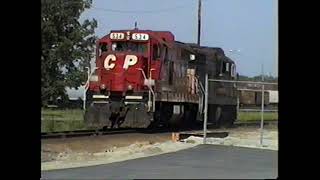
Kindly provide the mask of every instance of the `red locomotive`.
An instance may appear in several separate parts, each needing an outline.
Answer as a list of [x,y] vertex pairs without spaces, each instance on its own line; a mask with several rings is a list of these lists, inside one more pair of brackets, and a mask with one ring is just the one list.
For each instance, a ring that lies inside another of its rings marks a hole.
[[[208,72],[209,78],[222,79],[236,79],[235,63],[226,56],[221,48],[206,47],[175,41],[174,36],[170,31],[162,31],[140,30],[136,28],[132,30],[118,30],[112,31],[107,35],[98,40],[97,44],[96,59],[96,69],[94,73],[90,78],[87,94],[87,107],[85,115],[85,121],[87,126],[99,128],[116,128],[120,127],[143,128],[159,126],[188,126],[193,124],[202,120],[204,105],[204,91],[203,87],[205,79],[205,74]],[[223,83],[215,83],[213,87],[210,83],[208,114],[208,122],[220,124],[232,124],[236,118],[236,88],[233,84]]]

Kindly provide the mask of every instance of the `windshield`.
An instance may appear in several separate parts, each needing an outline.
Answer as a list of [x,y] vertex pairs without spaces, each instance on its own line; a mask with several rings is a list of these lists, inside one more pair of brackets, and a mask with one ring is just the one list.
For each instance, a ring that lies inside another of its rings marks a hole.
[[112,51],[131,51],[141,53],[145,53],[147,50],[147,44],[145,43],[129,42],[113,42],[112,45]]

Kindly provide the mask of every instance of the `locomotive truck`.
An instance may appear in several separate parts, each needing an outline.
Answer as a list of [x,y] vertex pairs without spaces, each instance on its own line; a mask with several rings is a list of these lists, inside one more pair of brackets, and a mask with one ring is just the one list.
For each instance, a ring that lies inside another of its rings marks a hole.
[[[87,108],[84,117],[87,126],[97,128],[119,128],[123,127],[136,128],[148,128],[161,126],[176,127],[191,126],[202,121],[204,113],[204,94],[205,74],[208,73],[208,78],[231,80],[236,80],[236,64],[226,56],[221,48],[200,46],[196,44],[175,41],[174,35],[168,31],[141,30],[136,28],[129,30],[114,30],[97,41],[96,56],[96,69],[90,77],[88,89],[86,93],[86,102]],[[226,126],[232,125],[236,118],[237,92],[236,85],[231,83],[218,82],[209,84],[208,109],[208,123]]]

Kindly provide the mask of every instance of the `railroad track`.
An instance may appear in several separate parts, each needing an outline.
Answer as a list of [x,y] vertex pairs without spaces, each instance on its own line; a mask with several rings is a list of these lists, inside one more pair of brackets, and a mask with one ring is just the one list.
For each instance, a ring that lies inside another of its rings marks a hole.
[[[180,132],[184,132],[185,130],[181,129],[183,130],[173,131],[168,129],[162,128],[157,129],[153,131],[149,130],[133,129],[127,128],[125,129],[118,129],[105,131],[99,130],[83,130],[69,131],[55,132],[45,133],[41,133],[41,139],[60,138],[78,137],[85,136],[90,136],[107,135],[116,134],[135,133],[140,132],[153,134],[151,133],[161,133]],[[235,122],[234,126],[230,128],[252,126],[260,126],[260,121],[251,121],[247,122]],[[267,120],[269,121],[264,121],[264,126],[272,125],[276,125],[278,124],[278,120]],[[198,130],[202,130],[202,126],[200,127],[201,126],[197,127],[196,127],[191,130],[189,129],[188,131]],[[212,128],[215,129],[220,129],[218,128]],[[210,126],[210,124],[207,125]]]
[[[234,124],[235,127],[244,126],[260,126],[261,121],[259,120],[255,121],[241,122],[237,122],[237,120]],[[264,126],[272,125],[276,125],[278,124],[278,120],[266,120],[268,121],[264,121]]]
[[106,131],[96,130],[83,130],[67,131],[57,132],[41,133],[41,139],[61,138],[75,137],[88,136],[104,135],[113,134],[132,133],[138,131],[135,129],[119,129],[115,130]]

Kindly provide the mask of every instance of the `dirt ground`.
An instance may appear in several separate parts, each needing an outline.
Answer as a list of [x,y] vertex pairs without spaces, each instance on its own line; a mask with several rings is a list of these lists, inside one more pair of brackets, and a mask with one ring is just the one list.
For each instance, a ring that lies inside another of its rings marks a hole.
[[[278,130],[276,126],[269,126],[265,128],[264,129],[263,133],[262,146],[260,143],[261,132],[259,128],[257,127],[241,127],[230,129],[228,129],[224,130],[229,132],[228,136],[224,138],[207,138],[207,144],[225,145],[232,146],[236,146],[253,148],[257,148],[274,150],[278,150]],[[185,140],[191,140],[195,142],[196,143],[201,143],[203,142],[203,138],[199,137],[189,137],[189,138]],[[220,130],[223,131],[223,129]]]
[[168,133],[153,134],[133,133],[129,133],[127,134],[119,134],[99,136],[83,137],[78,137],[62,139],[46,139],[42,140],[41,144],[41,161],[44,162],[51,161],[56,159],[60,153],[78,153],[85,152],[89,153],[106,152],[111,151],[115,148],[124,147],[137,143],[148,144],[153,144],[156,142],[161,143],[170,140],[172,134]]
[[[196,137],[192,136],[187,139],[180,142],[171,142],[171,133],[146,134],[140,133],[130,133],[128,134],[122,134],[91,137],[82,137],[62,139],[50,139],[42,140],[42,149],[41,154],[42,170],[58,169],[103,164],[150,156],[171,152],[193,147],[199,144],[202,144],[203,140],[201,137]],[[278,148],[278,132],[277,127],[266,127],[264,131],[264,138],[263,140],[264,146],[260,146],[260,131],[258,127],[237,127],[239,128],[225,129],[226,130],[221,129],[218,131],[226,131],[230,134],[224,138],[207,138],[207,143],[212,144],[258,148],[277,150]]]

